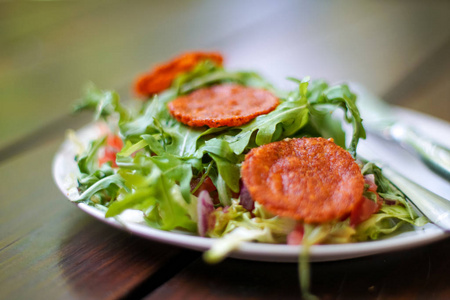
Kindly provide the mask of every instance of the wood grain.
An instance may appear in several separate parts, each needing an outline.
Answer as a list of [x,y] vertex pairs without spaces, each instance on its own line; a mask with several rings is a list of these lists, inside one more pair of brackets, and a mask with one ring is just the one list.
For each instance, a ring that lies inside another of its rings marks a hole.
[[[312,277],[311,292],[323,299],[446,299],[450,296],[450,287],[447,283],[450,279],[450,258],[447,253],[450,249],[450,239],[428,246],[399,252],[383,254],[350,260],[331,262],[313,263],[311,267]],[[286,264],[244,261],[233,259],[228,259],[217,265],[208,265],[199,260],[191,265],[147,297],[146,300],[153,299],[299,299],[300,295],[296,264]]]
[[[0,299],[117,299],[127,295],[156,273],[173,272],[174,265],[166,270],[169,261],[175,260],[181,262],[178,256],[186,254],[176,248],[144,240],[103,224],[82,212],[66,199],[53,183],[51,175],[51,162],[57,146],[62,139],[58,139],[8,161],[0,166],[0,181],[2,185],[0,192],[0,274]],[[196,256],[186,255],[182,261],[187,263]],[[183,267],[182,262],[177,268]]]

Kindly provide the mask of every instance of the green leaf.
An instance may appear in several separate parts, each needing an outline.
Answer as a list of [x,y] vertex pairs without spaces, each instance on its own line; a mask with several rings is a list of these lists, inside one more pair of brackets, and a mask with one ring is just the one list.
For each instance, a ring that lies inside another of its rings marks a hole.
[[104,178],[98,181],[91,186],[85,191],[75,200],[73,201],[77,202],[86,201],[96,193],[100,191],[105,190],[113,186],[121,188],[128,190],[128,189],[125,184],[123,179],[119,174],[115,174]]
[[97,155],[100,148],[104,145],[106,140],[106,136],[93,141],[92,141],[83,156],[79,157],[77,162],[78,166],[79,169],[81,173],[90,174],[94,172],[98,169],[98,164]]
[[358,142],[360,138],[366,138],[365,130],[362,124],[362,120],[358,109],[356,105],[356,96],[351,93],[347,85],[339,85],[331,87],[324,91],[323,97],[317,101],[320,104],[331,104],[339,106],[344,110],[345,118],[347,122],[352,124],[353,130],[353,134],[352,139],[348,147],[348,151],[352,154],[353,157],[356,157],[356,150]]
[[146,188],[142,188],[135,192],[126,196],[123,200],[114,202],[109,206],[108,210],[105,215],[105,217],[113,217],[118,215],[124,211],[128,209],[133,209],[145,211],[154,205],[157,201],[152,188],[148,187]]
[[74,107],[74,111],[76,112],[89,109],[96,111],[95,116],[96,121],[101,118],[105,119],[115,113],[119,114],[119,123],[128,121],[130,115],[126,108],[120,104],[120,99],[119,95],[115,92],[111,91],[103,91],[97,88],[94,84],[91,83],[86,86],[83,98]]
[[311,132],[313,136],[320,136],[326,138],[333,138],[334,142],[342,148],[346,148],[345,139],[345,132],[342,128],[342,124],[340,120],[332,116],[335,108],[334,106],[321,105],[321,106],[311,105],[310,108],[309,125],[304,127],[307,132]]
[[[155,164],[163,173],[164,175],[173,180],[180,185],[181,193],[186,202],[190,204],[191,197],[190,185],[193,174],[193,169],[199,165],[197,160],[192,160],[183,160],[169,154],[165,154],[164,156],[155,156],[150,158]],[[190,163],[194,162],[194,164]]]
[[229,162],[228,160],[224,159],[219,156],[212,154],[210,154],[210,155],[216,163],[217,169],[219,173],[229,188],[234,192],[239,192],[240,168],[236,163]]
[[[230,139],[230,146],[235,154],[241,154],[249,145],[253,134],[256,133],[255,138],[255,146],[259,146],[268,143],[285,138],[295,133],[305,125],[308,119],[308,111],[307,106],[300,101],[284,101],[276,109],[268,114],[259,116],[249,123],[240,127],[235,128],[242,131],[238,134]],[[275,135],[278,126],[280,126],[281,133]]]
[[158,195],[159,213],[160,213],[162,222],[161,229],[166,230],[172,230],[179,227],[183,228],[189,231],[196,231],[197,227],[195,222],[189,217],[187,212],[174,198],[171,192],[173,185],[165,176],[161,174],[160,178],[161,179],[154,183],[154,188],[158,191]]
[[[117,215],[128,209],[137,209],[142,211],[146,214],[149,213],[152,221],[156,220],[162,230],[172,230],[176,228],[183,228],[190,231],[196,231],[196,225],[189,215],[187,209],[180,204],[175,195],[176,187],[175,182],[166,177],[157,166],[154,166],[149,175],[145,176],[137,174],[128,174],[128,180],[133,182],[133,192],[126,195],[122,200],[113,202],[110,206],[106,214],[107,217],[112,217]],[[156,212],[161,219],[155,217]]]

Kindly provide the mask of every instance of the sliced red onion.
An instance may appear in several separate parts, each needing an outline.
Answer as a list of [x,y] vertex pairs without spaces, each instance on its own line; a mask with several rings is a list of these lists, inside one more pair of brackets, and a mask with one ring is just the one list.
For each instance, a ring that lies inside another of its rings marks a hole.
[[247,210],[251,212],[255,207],[254,201],[253,200],[248,190],[244,184],[243,183],[240,192],[240,204]]
[[387,205],[388,205],[392,206],[397,204],[397,201],[396,200],[384,199],[384,203]]
[[364,176],[365,181],[366,182],[364,183],[369,185],[369,191],[375,191],[377,190],[377,186],[375,182],[375,178],[374,174],[369,174]]
[[198,217],[198,232],[200,236],[204,237],[209,228],[209,221],[211,213],[214,211],[214,206],[210,196],[208,192],[204,190],[202,191],[201,191],[198,197],[197,209]]

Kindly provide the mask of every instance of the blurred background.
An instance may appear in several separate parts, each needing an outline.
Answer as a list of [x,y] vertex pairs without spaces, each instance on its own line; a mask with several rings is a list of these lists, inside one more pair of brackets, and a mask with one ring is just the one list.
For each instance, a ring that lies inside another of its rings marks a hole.
[[132,84],[137,75],[150,69],[154,64],[188,50],[215,50],[224,53],[227,66],[233,69],[250,69],[258,71],[278,85],[284,87],[287,76],[321,78],[333,81],[357,81],[391,103],[410,108],[450,121],[450,1],[304,1],[234,0],[222,1],[190,0],[180,1],[46,1],[4,2],[0,4],[0,149],[10,156],[18,144],[32,146],[50,135],[61,136],[66,128],[81,126],[91,118],[70,116],[72,105],[81,94],[83,85],[90,81],[104,89],[116,89],[124,99],[133,97],[131,90]]
[[[361,1],[241,0],[88,1],[0,1],[0,299],[132,299],[146,296],[150,299],[168,298],[166,293],[184,298],[278,298],[282,295],[298,295],[297,266],[293,264],[274,264],[229,260],[215,267],[205,266],[198,253],[142,239],[101,223],[70,204],[51,179],[52,160],[68,128],[80,128],[92,120],[91,114],[71,115],[72,106],[81,95],[84,84],[92,82],[102,89],[114,89],[125,99],[133,98],[132,87],[135,78],[156,64],[188,50],[211,50],[223,52],[228,68],[257,70],[280,87],[291,87],[286,76],[324,78],[332,82],[358,82],[390,103],[450,122],[450,1],[396,0]],[[323,299],[393,299],[398,298],[449,299],[449,240],[431,246],[347,261],[314,264],[313,291],[329,297]],[[449,182],[435,175],[406,151],[398,152],[397,145],[379,143],[378,157],[398,160],[404,174],[443,196],[450,195]],[[445,140],[447,123],[436,122],[413,124],[450,145],[450,137]],[[437,123],[440,130],[430,130],[429,123]],[[238,266],[247,272],[236,272]]]

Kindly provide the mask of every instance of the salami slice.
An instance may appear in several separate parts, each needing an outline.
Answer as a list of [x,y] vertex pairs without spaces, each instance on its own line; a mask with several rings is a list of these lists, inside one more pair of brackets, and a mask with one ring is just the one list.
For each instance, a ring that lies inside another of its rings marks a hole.
[[252,149],[246,156],[241,169],[242,178],[253,199],[261,204],[268,210],[279,215],[289,217],[309,223],[322,223],[340,219],[349,215],[355,206],[361,201],[364,188],[364,178],[359,167],[350,154],[330,140],[322,138],[299,138],[285,140],[268,144]]
[[267,90],[243,86],[235,84],[223,84],[197,90],[185,96],[182,96],[169,103],[168,107],[171,115],[179,121],[192,127],[197,127],[206,126],[211,127],[230,126],[240,126],[250,121],[260,115],[269,113],[276,108],[279,103],[279,99]]
[[156,66],[149,72],[140,76],[136,81],[134,89],[137,95],[144,96],[148,96],[159,93],[170,87],[175,78],[182,73],[190,71],[194,69],[196,65],[202,61],[210,60],[218,65],[223,65],[223,58],[221,54],[212,52],[211,53],[201,52],[188,52],[177,57],[169,61]]

